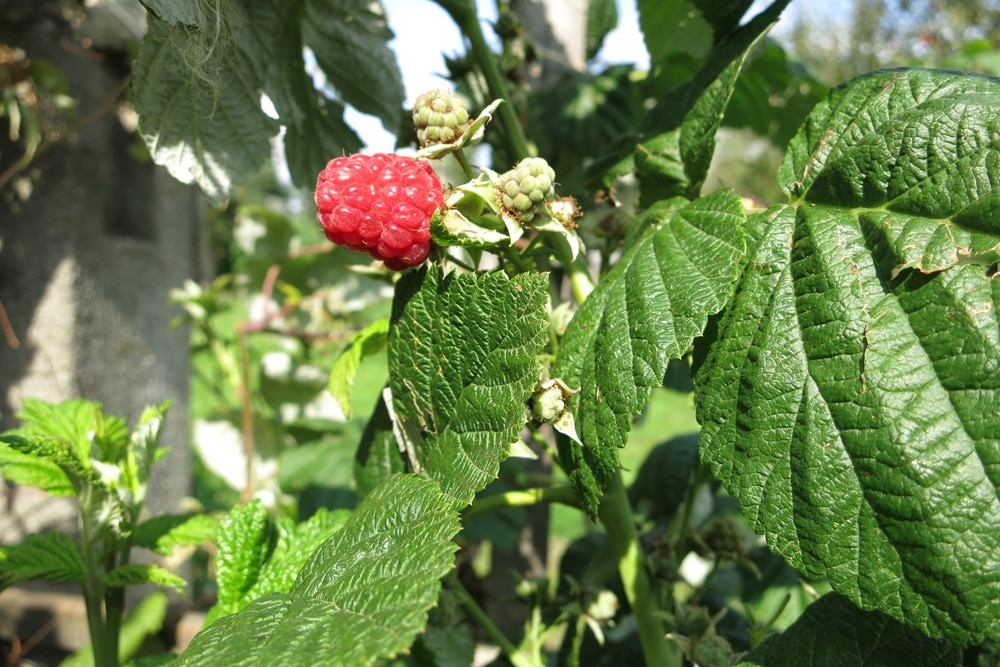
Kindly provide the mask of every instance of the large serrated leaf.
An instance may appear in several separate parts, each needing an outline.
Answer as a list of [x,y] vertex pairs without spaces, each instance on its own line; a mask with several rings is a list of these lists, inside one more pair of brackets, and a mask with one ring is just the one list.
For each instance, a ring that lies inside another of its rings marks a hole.
[[219,521],[215,517],[205,514],[185,514],[181,515],[163,514],[144,521],[136,527],[133,536],[133,546],[146,548],[162,555],[170,555],[176,547],[197,545],[214,540],[219,526]]
[[605,38],[618,24],[618,17],[617,4],[615,0],[587,0],[586,40],[585,58],[589,61],[597,55],[603,45]]
[[739,664],[760,667],[819,667],[829,665],[844,667],[882,666],[889,667],[958,667],[961,663],[961,650],[940,641],[934,641],[880,613],[860,610],[841,594],[829,593],[808,606],[800,618],[783,633],[769,638],[743,658]]
[[219,525],[217,541],[216,578],[218,585],[218,601],[211,611],[207,623],[225,614],[237,611],[244,606],[246,596],[255,586],[265,563],[272,553],[277,537],[273,528],[269,523],[266,510],[258,499],[248,504],[235,507]]
[[377,657],[390,657],[407,648],[426,622],[426,614],[437,598],[441,578],[451,567],[456,546],[451,540],[460,528],[453,500],[443,495],[435,482],[415,475],[400,475],[392,478],[367,496],[341,530],[310,557],[289,593],[263,596],[244,610],[221,619],[195,637],[176,664],[203,667],[243,665],[299,665],[303,663],[337,666],[367,665]]
[[84,555],[79,545],[68,535],[60,533],[30,534],[22,544],[12,545],[0,547],[0,589],[23,580],[68,581],[84,581],[86,574],[84,562]]
[[[314,188],[316,176],[333,157],[357,152],[362,146],[362,141],[343,119],[345,108],[342,102],[331,98],[317,90],[307,71],[303,53],[302,6],[297,2],[285,2],[276,12],[273,25],[267,25],[268,32],[260,36],[262,51],[273,51],[274,55],[263,65],[265,89],[285,126],[284,144],[289,170],[294,183],[300,187]],[[260,0],[244,0],[254,12],[259,12]],[[280,27],[273,33],[275,25]]]
[[357,372],[364,358],[381,351],[385,348],[389,329],[389,320],[385,318],[376,320],[357,333],[338,357],[331,371],[328,387],[329,391],[337,401],[347,419],[351,419],[353,411],[352,390]]
[[269,521],[260,502],[234,509],[223,525],[216,568],[219,587],[219,602],[208,614],[205,625],[213,623],[220,617],[240,611],[257,599],[269,593],[288,593],[305,562],[322,543],[343,527],[351,512],[321,509],[307,520],[296,524],[287,516],[281,516],[274,522]]
[[170,24],[151,15],[140,53],[133,69],[132,100],[140,119],[140,132],[156,162],[166,167],[173,177],[184,183],[197,183],[215,204],[228,197],[230,187],[258,169],[270,155],[270,138],[278,132],[278,125],[262,111],[258,79],[252,63],[238,46],[239,27],[228,23],[236,20],[238,14],[227,12],[219,30],[210,32],[180,23]]
[[113,569],[103,574],[100,578],[103,584],[109,587],[123,588],[134,585],[153,584],[165,587],[171,587],[182,593],[187,583],[182,577],[159,566],[148,564],[127,564]]
[[[756,529],[767,536],[770,547],[808,575],[825,579],[862,608],[880,610],[939,639],[969,642],[996,635],[1000,616],[1000,486],[1000,283],[988,263],[1000,240],[1000,223],[983,202],[993,201],[995,190],[987,175],[1000,160],[996,106],[1000,99],[997,80],[948,72],[908,70],[874,73],[839,89],[816,111],[793,142],[782,171],[783,185],[793,193],[795,205],[769,211],[769,222],[696,376],[698,417],[702,425],[703,454]],[[950,240],[954,261],[940,251],[942,238]],[[908,233],[919,227],[931,234]]]
[[521,274],[511,278],[499,272],[478,276],[454,273],[444,275],[438,266],[426,271],[411,273],[398,283],[388,346],[391,391],[395,412],[401,421],[419,435],[419,463],[461,507],[471,502],[473,495],[496,477],[500,465],[526,422],[525,402],[539,376],[536,356],[544,345],[547,326],[547,276],[539,274]]
[[388,131],[396,132],[399,128],[404,91],[401,75],[395,54],[386,44],[394,36],[388,26],[384,9],[380,2],[359,2],[355,0],[318,0],[305,5],[302,28],[305,43],[315,54],[317,63],[342,100],[363,112],[378,116]]
[[713,28],[705,19],[692,0],[637,0],[640,27],[652,63],[658,63],[671,53],[682,52],[698,58],[705,56],[713,44]]
[[618,465],[617,449],[624,446],[634,417],[642,410],[652,388],[661,385],[669,359],[680,357],[705,328],[708,317],[722,308],[730,296],[744,250],[743,209],[740,199],[730,191],[720,191],[680,207],[656,207],[645,214],[648,227],[578,310],[566,331],[552,375],[579,389],[576,422],[583,448],[564,441],[559,448],[563,464],[589,512],[595,511],[600,494]]
[[[642,182],[641,204],[647,206],[656,201],[675,196],[697,197],[705,180],[716,145],[716,136],[746,55],[749,48],[728,65],[714,81],[702,90],[694,83],[681,89],[676,96],[661,100],[659,108],[676,110],[666,112],[668,117],[660,118],[652,112],[644,122],[669,130],[637,145],[634,154],[635,172]],[[691,101],[687,96],[698,90],[698,97]],[[681,109],[689,111],[681,119],[677,114]]]
[[354,473],[355,486],[359,496],[363,497],[390,477],[395,474],[407,471],[407,467],[393,431],[393,424],[383,396],[379,397],[373,413],[366,426],[355,456]]

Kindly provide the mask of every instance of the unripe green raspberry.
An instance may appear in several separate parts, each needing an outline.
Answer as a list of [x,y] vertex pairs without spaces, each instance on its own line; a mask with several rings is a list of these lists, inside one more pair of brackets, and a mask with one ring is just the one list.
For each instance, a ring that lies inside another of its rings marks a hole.
[[526,223],[531,222],[537,214],[543,210],[546,202],[554,199],[554,186],[555,176],[554,171],[543,158],[527,158],[518,163],[515,168],[501,175],[499,179],[499,194],[502,206],[508,213]]
[[714,633],[699,638],[693,647],[690,658],[699,667],[728,667],[733,664],[734,652],[728,641],[723,637]]
[[438,144],[453,143],[459,139],[469,123],[469,115],[464,101],[447,90],[432,90],[417,97],[413,112],[413,120],[421,148]]

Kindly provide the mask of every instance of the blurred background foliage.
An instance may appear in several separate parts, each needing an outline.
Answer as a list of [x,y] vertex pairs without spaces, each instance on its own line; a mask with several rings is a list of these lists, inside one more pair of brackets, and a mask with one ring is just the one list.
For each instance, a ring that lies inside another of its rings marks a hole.
[[[270,167],[238,188],[224,208],[210,210],[211,247],[217,278],[209,285],[190,284],[173,296],[193,326],[194,373],[193,392],[197,500],[208,510],[223,510],[254,494],[268,497],[276,507],[301,521],[321,507],[351,507],[354,502],[354,452],[386,378],[385,353],[366,357],[357,376],[351,419],[325,390],[330,366],[355,333],[390,312],[391,280],[369,270],[365,258],[327,244],[315,220],[311,193],[295,189]],[[784,147],[808,111],[837,83],[875,67],[913,65],[953,67],[1000,74],[1000,8],[995,1],[858,0],[830,5],[816,0],[792,2],[780,24],[751,57],[736,86],[705,191],[725,186],[762,203],[783,198],[773,179]],[[634,132],[651,100],[692,77],[704,61],[696,43],[681,41],[652,55],[652,68],[603,63],[598,46],[617,20],[617,14],[597,15],[588,34],[588,67],[566,71],[543,87],[533,86],[530,73],[537,56],[523,28],[501,2],[495,35],[514,95],[527,111],[523,120],[539,154],[555,167],[562,193],[575,195],[584,206],[583,234],[594,246],[617,234],[632,204],[629,191],[614,193],[618,209],[589,179],[589,168],[622,135]],[[675,466],[676,437],[697,432],[683,364],[678,364],[638,422],[623,458],[626,482],[633,485],[633,499],[655,525],[670,514],[657,492],[663,485],[642,483],[643,466]],[[762,619],[777,611],[790,587],[802,594],[796,575],[757,543],[744,554],[757,569],[783,584],[776,587],[748,575],[746,564],[735,561],[713,575],[712,594],[720,602],[741,596]],[[573,508],[556,505],[551,510],[549,557],[553,562],[566,553],[563,574],[608,585],[601,574],[573,571],[572,545],[593,545],[592,525]],[[470,521],[464,537],[487,546],[475,566],[484,578],[496,553],[515,551],[525,512],[515,509]],[[481,76],[462,55],[445,55],[451,84],[477,110],[488,104]],[[718,516],[734,517],[734,506],[716,486],[700,501],[700,523],[707,526]],[[524,483],[528,478],[522,459],[511,459],[486,495]],[[474,158],[504,170],[511,160],[499,140]],[[796,617],[806,600],[790,604],[774,627]],[[410,151],[415,138],[403,132],[396,149]]]

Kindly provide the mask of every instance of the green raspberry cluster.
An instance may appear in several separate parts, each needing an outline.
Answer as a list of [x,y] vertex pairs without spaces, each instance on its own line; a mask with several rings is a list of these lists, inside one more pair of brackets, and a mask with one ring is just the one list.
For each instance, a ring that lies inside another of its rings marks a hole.
[[527,158],[518,163],[514,168],[499,177],[499,193],[502,206],[507,212],[524,223],[530,223],[538,213],[544,210],[545,203],[554,199],[554,171],[543,158]]
[[447,90],[433,90],[422,94],[417,98],[412,115],[418,138],[421,147],[453,143],[457,141],[469,124],[469,116],[465,102]]

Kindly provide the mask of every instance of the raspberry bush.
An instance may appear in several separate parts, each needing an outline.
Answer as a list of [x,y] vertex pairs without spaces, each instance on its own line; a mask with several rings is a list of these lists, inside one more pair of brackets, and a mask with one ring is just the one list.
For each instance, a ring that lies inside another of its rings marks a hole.
[[[238,329],[236,353],[219,355],[237,405],[247,470],[269,446],[285,464],[283,495],[248,480],[245,498],[218,527],[217,605],[191,647],[164,665],[371,664],[395,658],[419,664],[472,664],[476,643],[491,642],[513,666],[625,664],[810,665],[876,661],[932,667],[995,663],[1000,624],[1000,380],[997,184],[1000,79],[948,70],[878,70],[813,98],[814,85],[763,37],[788,4],[688,2],[683,24],[661,3],[639,2],[640,22],[654,67],[647,73],[619,67],[575,73],[546,90],[531,87],[535,52],[512,9],[494,24],[502,54],[491,50],[472,2],[438,0],[467,40],[468,52],[447,61],[454,92],[432,91],[407,112],[385,19],[376,2],[350,14],[337,3],[198,4],[198,12],[170,2],[148,2],[150,29],[136,67],[133,96],[152,157],[221,203],[281,125],[292,179],[311,192],[327,239],[385,264],[328,271],[348,254],[327,244],[267,243],[291,227],[261,213],[255,263],[268,317]],[[727,123],[785,137],[773,204],[709,182],[718,131]],[[318,351],[337,317],[315,292],[336,274],[346,285],[361,275],[392,288],[392,301],[338,343],[339,357]],[[553,503],[583,526],[546,576],[522,568],[503,591],[490,590],[507,551],[551,563],[523,540]],[[273,336],[323,367],[318,382],[276,395],[273,376],[251,373],[248,333]],[[359,368],[386,360],[362,424],[317,425],[316,408],[325,378],[343,416],[351,414]],[[408,117],[397,154],[366,154],[337,111],[347,103],[391,126]],[[639,435],[671,436],[666,412],[684,410],[689,397],[663,409],[664,386],[689,393],[700,430],[638,454]],[[55,445],[8,437],[3,459],[25,479],[52,481],[52,467],[16,468]],[[214,354],[218,349],[212,300],[193,286],[184,304]],[[350,502],[306,511],[305,495],[347,471]],[[81,479],[108,481],[69,451],[56,462]],[[606,32],[607,3],[591,3],[589,36],[598,43]],[[272,100],[277,121],[257,109],[261,90]],[[519,605],[513,621],[495,610],[512,599]],[[309,311],[314,328],[286,329]],[[323,75],[305,70],[305,48]]]

